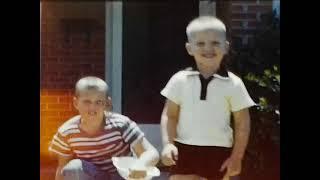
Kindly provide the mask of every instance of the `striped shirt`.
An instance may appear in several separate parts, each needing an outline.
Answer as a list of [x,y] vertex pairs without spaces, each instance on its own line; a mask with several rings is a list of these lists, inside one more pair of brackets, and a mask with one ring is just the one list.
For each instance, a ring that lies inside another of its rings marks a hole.
[[136,123],[125,116],[115,113],[110,113],[106,116],[104,129],[101,133],[94,135],[89,135],[79,128],[80,122],[80,115],[76,116],[70,119],[62,125],[54,136],[50,145],[49,150],[63,157],[72,157],[72,158],[85,160],[92,163],[102,170],[109,172],[115,172],[116,170],[111,161],[111,157],[116,156],[128,156],[132,155],[130,148],[134,146],[140,139],[144,137],[144,133],[139,128]]

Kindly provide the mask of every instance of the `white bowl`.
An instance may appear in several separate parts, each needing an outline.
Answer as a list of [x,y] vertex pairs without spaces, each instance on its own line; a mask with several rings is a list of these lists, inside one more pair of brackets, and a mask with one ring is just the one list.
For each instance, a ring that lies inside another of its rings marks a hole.
[[[130,168],[136,163],[137,159],[138,158],[132,157],[112,157],[112,161],[114,166],[116,167],[118,172],[122,178],[127,179],[128,179],[129,173],[129,168]],[[150,180],[154,177],[160,176],[160,171],[157,167],[151,166],[153,167],[146,167],[147,171],[147,175],[145,178],[145,180]]]

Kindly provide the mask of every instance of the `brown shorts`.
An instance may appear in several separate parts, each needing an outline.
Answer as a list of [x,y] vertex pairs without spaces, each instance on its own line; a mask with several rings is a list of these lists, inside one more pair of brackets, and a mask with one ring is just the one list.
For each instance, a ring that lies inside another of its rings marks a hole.
[[222,179],[226,171],[221,172],[219,171],[224,161],[230,156],[232,148],[212,146],[199,146],[183,144],[175,141],[175,144],[178,149],[178,160],[176,161],[176,165],[172,166],[170,170],[171,175],[178,174],[194,174],[211,179]]

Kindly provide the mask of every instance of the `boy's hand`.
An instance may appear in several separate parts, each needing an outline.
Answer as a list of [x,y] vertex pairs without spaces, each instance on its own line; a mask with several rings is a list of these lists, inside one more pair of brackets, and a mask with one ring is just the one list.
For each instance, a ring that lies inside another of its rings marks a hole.
[[225,177],[234,176],[239,175],[241,173],[242,165],[242,159],[238,158],[229,157],[222,165],[220,169],[220,171],[224,171],[227,167],[227,173],[226,171]]
[[175,161],[178,160],[178,151],[177,147],[173,144],[169,143],[170,144],[166,144],[162,152],[161,159],[162,163],[167,166],[171,166],[176,164]]

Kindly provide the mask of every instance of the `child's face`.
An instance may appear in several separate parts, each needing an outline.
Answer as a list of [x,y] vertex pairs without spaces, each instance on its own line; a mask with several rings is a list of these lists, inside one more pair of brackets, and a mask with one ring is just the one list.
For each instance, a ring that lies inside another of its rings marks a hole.
[[201,66],[208,67],[213,69],[217,69],[219,67],[222,60],[225,54],[227,53],[229,46],[228,42],[226,41],[226,37],[224,32],[213,30],[204,30],[202,31],[194,32],[188,43],[186,43],[186,48],[188,52],[192,57],[193,55],[197,65],[197,66]]
[[105,93],[95,90],[88,90],[86,91],[80,92],[78,96],[74,98],[74,106],[78,111],[81,116],[81,118],[85,120],[86,121],[102,121],[104,112],[109,105],[110,107],[111,101],[111,99],[106,97]]

